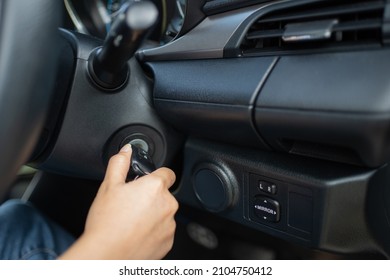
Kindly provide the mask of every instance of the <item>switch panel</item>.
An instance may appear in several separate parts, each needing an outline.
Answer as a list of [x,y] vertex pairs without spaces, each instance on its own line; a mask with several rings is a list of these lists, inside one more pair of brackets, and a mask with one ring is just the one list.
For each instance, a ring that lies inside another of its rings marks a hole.
[[313,231],[314,223],[314,197],[312,191],[309,187],[300,186],[283,181],[270,177],[254,173],[249,173],[248,187],[247,218],[253,222],[263,226],[288,233],[306,239],[310,239]]

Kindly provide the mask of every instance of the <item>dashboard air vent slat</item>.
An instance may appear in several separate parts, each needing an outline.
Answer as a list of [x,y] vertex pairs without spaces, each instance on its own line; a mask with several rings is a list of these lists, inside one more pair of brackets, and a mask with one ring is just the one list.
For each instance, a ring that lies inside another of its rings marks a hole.
[[359,22],[356,21],[352,22],[347,22],[335,25],[333,29],[334,32],[339,31],[345,32],[346,31],[352,31],[357,30],[355,31],[361,30],[380,29],[382,26],[382,21],[380,20],[363,20]]
[[[330,5],[330,7],[321,8],[305,9],[303,6],[302,9],[295,12],[288,12],[278,15],[268,17],[258,20],[258,23],[264,23],[276,21],[285,21],[298,20],[303,18],[312,18],[332,16],[339,15],[357,13],[361,12],[365,13],[379,10],[383,10],[384,4],[382,1],[367,1],[367,3],[358,3],[351,1],[329,1],[329,3],[325,3],[325,5]],[[348,2],[349,4],[339,5],[343,2]]]
[[380,46],[385,38],[382,38],[382,30],[384,19],[384,13],[385,5],[384,1],[334,1],[317,1],[285,9],[279,9],[271,11],[262,16],[253,23],[246,34],[245,38],[241,44],[240,50],[243,55],[248,55],[283,53],[312,50],[339,50],[371,46]]

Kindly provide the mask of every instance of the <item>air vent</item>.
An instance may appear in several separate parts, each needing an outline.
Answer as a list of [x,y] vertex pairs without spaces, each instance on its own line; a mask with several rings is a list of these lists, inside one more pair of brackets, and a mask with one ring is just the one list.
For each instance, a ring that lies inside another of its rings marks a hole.
[[240,47],[242,55],[274,54],[276,52],[279,54],[312,50],[350,50],[351,48],[378,47],[382,45],[382,35],[385,5],[384,1],[331,1],[319,1],[286,9],[269,12],[260,18],[252,25],[247,33],[245,38]]

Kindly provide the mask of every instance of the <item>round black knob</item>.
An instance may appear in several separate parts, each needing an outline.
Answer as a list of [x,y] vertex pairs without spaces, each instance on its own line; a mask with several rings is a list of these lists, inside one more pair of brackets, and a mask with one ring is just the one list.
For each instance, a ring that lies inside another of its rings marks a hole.
[[224,171],[223,169],[216,165],[212,164],[208,164],[200,166],[195,172],[193,180],[193,186],[195,194],[198,200],[205,209],[211,212],[220,212],[228,208],[234,204],[235,198],[235,190],[228,175]]

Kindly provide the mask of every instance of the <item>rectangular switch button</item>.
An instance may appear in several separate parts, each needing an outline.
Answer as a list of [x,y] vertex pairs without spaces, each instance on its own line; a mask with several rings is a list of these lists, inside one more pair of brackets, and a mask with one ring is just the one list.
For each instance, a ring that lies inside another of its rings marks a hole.
[[275,184],[265,181],[261,180],[259,181],[258,182],[258,189],[263,192],[265,192],[271,194],[276,194],[277,190],[277,188]]

